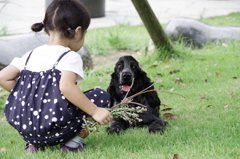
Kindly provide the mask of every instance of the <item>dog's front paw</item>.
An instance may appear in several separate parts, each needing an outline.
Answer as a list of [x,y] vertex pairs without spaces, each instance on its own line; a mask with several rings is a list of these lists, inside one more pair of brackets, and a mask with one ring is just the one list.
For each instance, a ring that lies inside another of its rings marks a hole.
[[107,127],[106,130],[108,134],[112,134],[115,133],[119,134],[124,131],[123,128],[122,128],[118,125],[114,125],[116,126]]
[[162,119],[161,125],[165,127],[166,126],[169,124],[167,121],[163,121]]
[[158,133],[163,134],[165,129],[165,127],[159,126],[157,127],[149,127],[149,133]]
[[168,123],[168,122],[161,120],[159,120],[154,122],[150,125],[149,126],[149,132],[152,133],[159,133],[163,134],[165,129],[165,127]]

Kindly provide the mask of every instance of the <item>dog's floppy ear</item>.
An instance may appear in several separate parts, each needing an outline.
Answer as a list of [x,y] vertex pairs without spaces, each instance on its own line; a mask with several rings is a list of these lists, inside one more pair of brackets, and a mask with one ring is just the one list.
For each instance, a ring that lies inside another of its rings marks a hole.
[[109,107],[112,107],[114,103],[114,98],[112,97],[115,97],[117,93],[116,92],[116,88],[115,88],[117,84],[118,86],[117,77],[117,76],[115,72],[114,71],[111,75],[111,79],[109,87],[108,86],[107,91],[110,95],[110,103]]
[[[156,107],[160,106],[161,102],[160,97],[159,99],[158,95],[156,91],[153,91],[149,92],[149,101],[151,104],[151,106]],[[154,89],[154,87],[153,85],[150,89],[150,90]]]
[[136,77],[140,79],[139,82],[141,82],[142,85],[144,85],[144,87],[148,85],[149,87],[151,85],[150,78],[148,77],[146,72],[139,67],[137,67],[137,76],[139,77]]
[[[157,92],[153,91],[146,93],[148,94],[148,98],[150,106],[155,107],[160,105],[161,103],[161,102],[157,94]],[[139,69],[139,74],[141,78],[141,80],[140,81],[144,88],[146,88],[153,84],[154,83],[150,81],[152,80],[147,76],[147,73],[140,68]],[[150,90],[154,89],[154,87],[153,85],[151,88],[148,89]]]

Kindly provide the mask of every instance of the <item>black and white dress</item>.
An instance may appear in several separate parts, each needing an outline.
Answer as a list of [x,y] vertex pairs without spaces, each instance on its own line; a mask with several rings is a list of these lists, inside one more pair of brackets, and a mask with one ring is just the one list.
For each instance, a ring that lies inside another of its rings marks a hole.
[[[59,89],[59,83],[61,76],[61,71],[66,70],[75,72],[78,76],[77,81],[83,80],[82,60],[78,54],[63,46],[52,46],[44,45],[26,54],[21,58],[14,59],[11,64],[15,66],[21,70],[20,75],[6,102],[5,113],[8,122],[16,129],[26,142],[28,142],[34,145],[45,146],[50,146],[65,142],[76,136],[82,129],[83,122],[82,117],[87,114],[68,101],[61,93]],[[87,97],[99,107],[107,107],[109,100],[109,94],[103,90],[99,89],[93,89],[86,92],[84,92]]]

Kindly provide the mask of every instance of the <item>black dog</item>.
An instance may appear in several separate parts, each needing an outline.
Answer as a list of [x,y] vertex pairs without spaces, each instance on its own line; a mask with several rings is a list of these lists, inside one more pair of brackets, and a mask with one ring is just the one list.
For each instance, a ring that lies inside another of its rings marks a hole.
[[[128,97],[137,93],[148,87],[152,84],[146,74],[139,66],[138,62],[131,56],[122,56],[116,64],[114,69],[114,73],[110,76],[112,77],[110,84],[107,90],[110,94],[110,107],[120,103],[125,96],[128,91]],[[159,114],[160,106],[161,102],[155,91],[150,92],[141,94],[133,98],[133,102],[140,103],[147,106],[147,110],[142,113],[139,113],[139,118],[142,119],[142,122],[138,122],[133,125],[127,121],[121,118],[114,118],[112,121],[111,126],[107,128],[107,133],[110,134],[123,132],[125,130],[130,127],[139,126],[143,126],[145,125],[149,127],[149,132],[158,132],[163,133],[164,130],[167,123],[159,118],[160,112]],[[130,90],[133,79],[134,79],[133,85]],[[138,105],[132,104],[130,105],[135,107]],[[153,86],[148,89],[154,89]]]

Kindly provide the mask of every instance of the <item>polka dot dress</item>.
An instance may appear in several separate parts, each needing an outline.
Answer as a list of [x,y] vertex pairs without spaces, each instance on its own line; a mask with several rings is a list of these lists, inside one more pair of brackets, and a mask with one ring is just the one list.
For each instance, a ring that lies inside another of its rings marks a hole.
[[[61,71],[54,69],[63,56],[67,54],[69,51],[62,54],[54,65],[52,69],[40,72],[34,72],[26,70],[26,66],[29,59],[32,53],[31,52],[26,62],[25,67],[20,73],[20,75],[6,102],[6,106],[4,111],[7,119],[10,124],[17,130],[24,140],[34,145],[46,146],[50,146],[65,142],[73,138],[81,131],[83,122],[82,117],[87,114],[81,110],[68,101],[61,93],[59,89],[59,83],[61,75]],[[84,92],[87,97],[99,107],[107,107],[109,99],[109,94],[103,90],[99,89],[93,89],[86,92]]]

